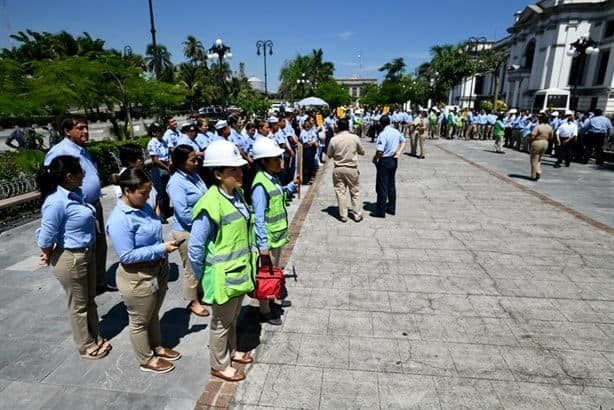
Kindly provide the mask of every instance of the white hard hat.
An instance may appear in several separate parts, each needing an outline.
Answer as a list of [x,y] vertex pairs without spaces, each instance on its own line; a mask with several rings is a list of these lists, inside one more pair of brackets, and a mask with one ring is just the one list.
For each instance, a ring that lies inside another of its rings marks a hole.
[[226,140],[220,139],[214,141],[207,147],[203,164],[204,167],[219,167],[223,166],[236,167],[244,165],[248,163],[241,156],[237,147],[232,143]]
[[260,137],[255,140],[253,147],[253,155],[254,159],[268,158],[272,158],[280,156],[284,151],[271,139],[267,137]]
[[270,124],[275,124],[279,122],[279,119],[277,117],[273,116],[272,116],[268,118],[267,122]]

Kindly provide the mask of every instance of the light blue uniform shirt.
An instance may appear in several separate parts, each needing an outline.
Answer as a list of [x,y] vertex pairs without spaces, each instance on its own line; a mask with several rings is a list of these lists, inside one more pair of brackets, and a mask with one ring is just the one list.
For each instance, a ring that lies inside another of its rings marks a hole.
[[[268,197],[263,185],[256,186],[252,192],[252,204],[255,220],[254,222],[257,247],[261,250],[269,249],[268,241],[265,223],[265,213],[268,206]],[[287,186],[282,187],[279,181],[276,177],[272,176],[264,171],[264,175],[275,184],[276,188],[290,195],[296,193],[296,185],[291,181]]]
[[303,144],[313,142],[318,140],[318,136],[315,127],[313,127],[309,130],[303,129],[301,132],[300,136],[300,140]]
[[90,247],[95,243],[96,235],[96,225],[95,210],[93,206],[84,201],[80,189],[72,192],[58,185],[55,192],[46,197],[42,207],[42,213],[41,226],[36,232],[37,241],[40,248],[51,248],[54,244],[59,248],[74,249]]
[[522,130],[522,137],[527,139],[532,132],[534,128],[538,125],[538,121],[524,121],[524,126]]
[[205,134],[201,133],[197,133],[196,137],[195,138],[195,142],[201,147],[201,151],[204,151],[208,145],[208,140]]
[[169,150],[168,143],[164,139],[160,140],[154,137],[148,142],[147,149],[149,157],[157,156],[160,161],[167,163],[169,162]]
[[171,177],[167,186],[167,192],[173,203],[174,219],[171,226],[172,230],[179,231],[190,231],[192,226],[192,214],[193,208],[196,203],[207,191],[207,187],[198,174],[195,173],[191,175],[187,174],[181,170],[177,170]]
[[179,130],[175,129],[176,130],[168,129],[167,129],[163,136],[163,138],[167,143],[169,148],[173,148],[178,145],[178,142],[181,136],[181,134]]
[[488,123],[488,119],[486,115],[484,114],[478,114],[477,119],[478,124],[481,125],[485,125]]
[[[205,253],[208,243],[215,240],[217,233],[217,227],[211,220],[206,211],[203,211],[194,219],[190,236],[188,243],[188,255],[193,268],[194,276],[198,281],[201,277],[204,263],[207,255]],[[247,206],[236,191],[232,197],[225,194],[220,187],[220,193],[229,200],[247,220],[250,216],[250,212]]]
[[493,114],[488,114],[487,117],[487,122],[489,125],[493,125],[495,124],[497,120],[497,116]]
[[93,160],[86,148],[80,146],[76,144],[68,138],[64,138],[61,142],[53,146],[47,153],[44,160],[44,165],[49,165],[54,158],[65,155],[72,156],[78,158],[83,171],[85,172],[81,189],[85,200],[90,204],[94,204],[99,200],[101,193],[101,185],[96,163]]
[[189,136],[183,134],[177,142],[177,146],[182,145],[186,145],[191,146],[194,150],[194,151],[198,153],[204,151],[204,147],[202,147],[198,144],[196,136],[193,141]]
[[139,209],[128,206],[123,201],[119,201],[113,210],[108,220],[106,228],[107,234],[111,239],[114,248],[120,262],[126,264],[150,262],[165,258],[167,254],[163,241],[162,232],[162,223],[148,204]]
[[231,129],[231,133],[229,137],[229,141],[233,143],[238,149],[244,152],[248,152],[249,150],[249,145],[245,140],[243,134],[232,128]]
[[607,118],[602,115],[600,116],[593,116],[587,121],[582,129],[583,132],[598,133],[604,133],[609,136],[612,130],[612,125],[611,121]]
[[397,130],[393,126],[388,125],[381,131],[377,138],[376,146],[376,150],[382,153],[383,157],[393,157],[398,149],[400,144],[405,141],[404,135]]

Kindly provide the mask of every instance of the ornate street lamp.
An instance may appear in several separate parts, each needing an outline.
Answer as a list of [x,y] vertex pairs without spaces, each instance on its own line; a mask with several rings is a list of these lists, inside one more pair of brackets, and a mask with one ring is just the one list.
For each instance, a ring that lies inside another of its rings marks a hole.
[[128,57],[132,55],[133,54],[133,50],[132,50],[131,46],[127,45],[123,47],[123,57]]
[[218,57],[219,61],[219,78],[221,93],[222,100],[222,104],[225,108],[226,102],[225,95],[224,78],[223,65],[224,59],[231,59],[232,57],[231,48],[225,45],[221,39],[217,39],[212,47],[208,49],[209,54],[207,56],[208,59],[213,60]]
[[306,79],[306,74],[304,73],[302,73],[300,78],[296,80],[296,82],[299,86],[301,90],[301,98],[303,98],[305,93],[305,85],[310,83],[310,79]]
[[577,88],[582,80],[587,56],[597,54],[601,51],[597,46],[597,42],[587,37],[581,37],[573,43],[571,43],[567,55],[578,60],[572,61],[572,71],[575,65],[575,75],[574,82],[571,89],[571,97],[570,105],[572,110],[577,110]]
[[267,48],[269,55],[273,54],[272,46],[273,48],[273,42],[270,40],[260,40],[256,42],[257,50],[257,55],[260,55],[262,48],[263,59],[264,57],[264,77],[265,95],[268,95],[267,80]]

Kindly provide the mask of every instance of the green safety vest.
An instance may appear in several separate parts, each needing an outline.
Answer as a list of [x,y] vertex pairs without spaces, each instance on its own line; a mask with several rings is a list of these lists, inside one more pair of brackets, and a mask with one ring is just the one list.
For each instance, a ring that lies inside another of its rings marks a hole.
[[252,184],[252,193],[256,186],[261,185],[264,189],[268,198],[268,204],[265,213],[265,226],[269,248],[278,248],[289,242],[288,225],[287,214],[285,204],[285,195],[281,187],[272,182],[263,171],[258,171]]
[[207,303],[223,304],[233,297],[241,296],[254,290],[254,276],[257,253],[252,245],[251,220],[246,218],[227,197],[220,193],[218,186],[212,186],[199,200],[194,207],[193,212],[194,220],[201,212],[205,211],[217,229],[215,240],[206,242],[205,258],[201,280],[201,285],[204,295],[203,301]]

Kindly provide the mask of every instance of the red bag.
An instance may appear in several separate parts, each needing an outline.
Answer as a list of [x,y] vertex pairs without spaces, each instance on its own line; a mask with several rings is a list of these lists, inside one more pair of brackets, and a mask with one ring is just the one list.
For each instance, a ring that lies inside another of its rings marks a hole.
[[283,272],[279,267],[265,266],[261,266],[256,275],[256,285],[254,291],[250,292],[250,297],[261,300],[274,299],[281,299],[282,294],[282,290],[285,284],[285,277]]

